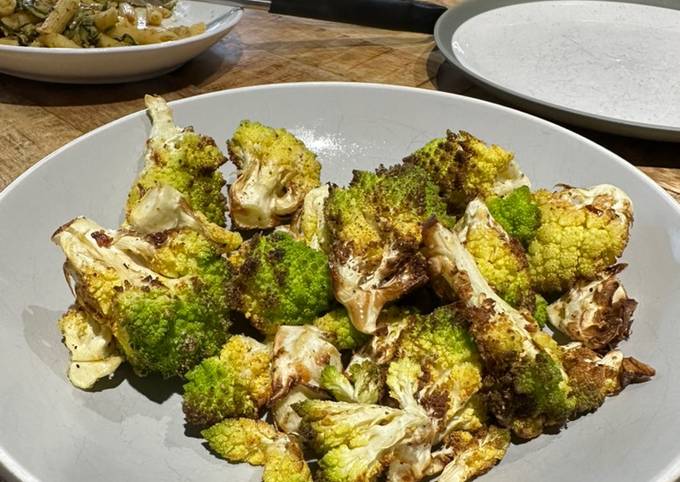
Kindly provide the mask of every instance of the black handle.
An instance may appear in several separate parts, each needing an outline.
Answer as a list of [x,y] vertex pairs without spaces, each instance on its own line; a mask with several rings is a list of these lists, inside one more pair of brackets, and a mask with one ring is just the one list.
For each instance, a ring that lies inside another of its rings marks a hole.
[[325,20],[397,30],[427,33],[432,34],[437,19],[447,8],[441,6],[416,0],[273,0],[269,11],[272,13]]

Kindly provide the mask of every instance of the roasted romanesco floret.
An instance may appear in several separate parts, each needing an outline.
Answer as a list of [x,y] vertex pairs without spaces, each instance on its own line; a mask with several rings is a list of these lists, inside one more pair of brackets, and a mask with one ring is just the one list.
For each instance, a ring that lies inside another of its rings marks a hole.
[[511,428],[521,438],[532,438],[541,434],[544,428],[552,427],[559,428],[567,421],[573,408],[569,395],[568,378],[559,360],[559,348],[549,336],[539,331],[533,319],[527,318],[504,301],[496,294],[482,275],[473,258],[463,245],[459,237],[436,222],[425,229],[426,249],[432,276],[443,278],[450,288],[466,306],[472,335],[478,347],[486,369],[488,393],[487,398],[490,409],[502,424]]
[[338,308],[316,319],[313,324],[322,331],[327,339],[340,350],[353,350],[357,349],[366,343],[371,337],[359,331],[353,325],[345,308]]
[[63,342],[70,352],[70,364],[68,372],[69,379],[74,386],[83,389],[90,389],[98,379],[111,376],[125,359],[119,352],[117,345],[109,327],[100,323],[82,308],[74,305],[59,319],[59,327],[63,337]]
[[317,390],[320,386],[321,374],[325,367],[330,366],[340,369],[342,368],[341,355],[337,348],[326,339],[324,332],[313,326],[307,325],[303,326],[280,326],[274,338],[274,356],[272,364],[272,372],[273,400],[278,400],[284,396],[297,385],[301,385]]
[[560,298],[550,305],[546,311],[552,327],[564,334],[573,341],[581,342],[590,349],[601,352],[615,348],[618,343],[628,338],[631,328],[633,313],[637,305],[636,301],[628,297],[627,292],[616,276],[626,267],[625,263],[608,267],[593,281],[583,281],[579,282]]
[[330,259],[336,298],[345,306],[355,327],[366,334],[376,330],[378,316],[384,305],[399,298],[407,292],[427,281],[423,259],[419,252],[421,240],[421,223],[432,216],[447,220],[445,206],[438,194],[438,189],[423,169],[415,166],[399,166],[389,169],[379,169],[376,173],[355,171],[353,180],[348,188],[333,187],[325,206],[326,223],[332,244],[330,251]]
[[204,214],[191,208],[187,200],[178,190],[167,184],[160,184],[148,190],[144,195],[127,214],[123,228],[131,230],[140,235],[150,235],[158,237],[169,231],[187,228],[197,232],[223,250],[226,255],[238,247],[242,241],[240,234],[228,230],[208,220]]
[[222,349],[219,355],[205,359],[185,375],[188,382],[184,385],[183,408],[187,422],[193,425],[208,426],[229,417],[240,417],[257,418],[262,407],[266,405],[271,397],[272,389],[271,367],[272,353],[271,347],[245,336],[232,336]]
[[291,223],[291,229],[295,235],[306,242],[310,247],[324,251],[328,251],[328,247],[329,242],[324,211],[325,203],[330,193],[330,187],[327,183],[308,192],[304,199],[303,206],[296,212]]
[[308,150],[300,140],[284,129],[277,129],[246,120],[241,123],[227,144],[230,160],[238,167],[237,180],[229,186],[229,194],[232,219],[237,226],[248,229],[273,227],[286,222],[302,204],[307,192],[319,186],[321,167],[314,153]]
[[427,417],[399,409],[369,404],[309,400],[295,405],[294,408],[303,420],[301,431],[308,443],[319,455],[319,471],[315,474],[317,480],[325,482],[373,482],[386,470],[396,457],[395,449],[401,444],[412,441],[411,436],[423,429],[430,427]]
[[493,426],[475,432],[457,431],[448,436],[445,442],[445,450],[449,450],[452,461],[445,467],[439,478],[440,482],[466,482],[482,475],[495,466],[504,456],[510,443],[510,431]]
[[277,431],[274,427],[260,420],[242,419],[227,419],[201,432],[212,450],[222,457],[231,462],[237,463],[246,462],[252,465],[264,465],[263,482],[312,482],[312,477],[301,450],[297,442],[285,434]]
[[552,193],[541,189],[533,194],[541,213],[541,223],[535,237],[528,245],[528,257],[532,282],[537,291],[544,294],[559,294],[569,289],[579,280],[593,280],[605,268],[615,263],[622,253],[628,241],[629,232],[633,219],[632,203],[628,196],[619,188],[609,185],[599,185],[587,189],[567,188]]
[[570,379],[571,397],[574,405],[571,418],[575,418],[582,414],[596,410],[604,401],[606,397],[616,395],[629,384],[648,381],[656,373],[653,368],[632,357],[624,357],[620,351],[614,350],[602,356],[579,343],[573,343],[568,345],[560,347],[563,365]]
[[218,169],[226,160],[212,138],[195,133],[191,128],[179,128],[174,124],[171,111],[164,100],[160,97],[147,95],[145,101],[153,123],[145,155],[146,164],[136,181],[129,194],[127,202],[127,214],[132,210],[147,191],[159,185],[170,185],[185,197],[193,210],[201,213],[211,222],[221,226],[225,225],[226,200],[221,191],[226,182]]
[[266,236],[257,235],[241,247],[237,269],[228,289],[232,307],[242,312],[259,331],[272,336],[280,325],[299,325],[312,322],[315,318],[331,309],[333,301],[331,278],[326,255],[319,251],[313,249],[284,232],[278,231]]
[[52,239],[66,254],[65,273],[74,280],[78,304],[101,324],[110,328],[126,357],[138,373],[157,372],[166,377],[183,374],[203,359],[217,353],[228,337],[229,319],[228,299],[224,287],[230,277],[230,271],[222,249],[192,229],[180,229],[142,237],[124,230],[108,231],[87,218],[77,218],[58,229]]
[[521,307],[533,311],[536,299],[531,286],[527,258],[522,246],[516,239],[511,237],[495,219],[481,200],[476,199],[468,204],[464,214],[456,225],[455,230],[468,252],[473,256],[478,267],[484,277],[500,297],[514,307]]
[[520,186],[529,184],[528,179],[522,174],[513,158],[513,154],[495,145],[488,146],[467,132],[461,131],[457,134],[448,130],[446,138],[434,139],[422,148],[404,159],[405,163],[423,167],[437,184],[450,209],[456,212],[462,211],[469,201],[477,197],[485,198],[494,195],[503,195]]
[[505,230],[509,235],[518,240],[525,246],[533,239],[540,224],[540,211],[528,186],[522,186],[503,196],[495,196],[485,200],[490,212],[494,218]]
[[[643,381],[653,375],[653,369],[634,359],[624,359],[620,353],[612,352],[602,359],[594,352],[574,351],[558,346],[548,334],[539,330],[534,321],[513,308],[497,296],[481,274],[472,257],[465,249],[458,236],[438,224],[432,224],[426,228],[424,235],[432,277],[442,277],[467,307],[466,313],[470,321],[470,331],[478,347],[486,369],[487,377],[485,381],[487,404],[499,422],[510,428],[521,438],[534,438],[547,428],[559,428],[569,419],[596,408],[601,404],[605,396],[615,393],[632,381]],[[615,366],[614,370],[607,370],[604,366]]]

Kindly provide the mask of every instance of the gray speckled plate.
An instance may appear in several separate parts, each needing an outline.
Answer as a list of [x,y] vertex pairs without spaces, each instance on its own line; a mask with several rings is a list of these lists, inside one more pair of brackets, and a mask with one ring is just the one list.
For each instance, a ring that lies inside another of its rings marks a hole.
[[680,141],[680,4],[675,0],[619,0],[611,1],[589,0],[469,0],[443,14],[435,28],[437,44],[447,58],[473,80],[501,97],[542,116],[613,133],[659,140]]
[[[620,396],[608,400],[598,412],[575,421],[557,435],[548,435],[511,448],[503,463],[484,477],[484,481],[579,482],[669,482],[680,473],[680,331],[678,323],[680,304],[680,207],[646,176],[609,151],[561,127],[517,111],[474,99],[423,90],[364,84],[314,83],[267,86],[218,92],[172,103],[177,121],[214,137],[222,147],[243,117],[291,129],[320,154],[324,179],[345,184],[355,168],[372,169],[381,163],[393,163],[446,129],[465,129],[514,151],[517,159],[535,185],[549,187],[560,182],[581,186],[609,182],[624,188],[635,203],[635,224],[624,260],[630,264],[623,277],[629,292],[640,301],[631,339],[622,346],[625,352],[655,366],[658,374],[650,383],[628,387]],[[64,255],[48,240],[56,227],[78,214],[89,216],[106,226],[118,226],[127,191],[140,166],[140,158],[151,123],[141,111],[104,126],[63,147],[32,167],[0,195],[0,467],[0,479],[53,482],[101,482],[258,481],[260,470],[244,465],[230,465],[212,456],[197,439],[185,435],[177,383],[162,383],[157,378],[137,379],[124,370],[104,390],[92,393],[75,390],[66,379],[67,353],[60,341],[56,320],[73,299],[60,270]]]

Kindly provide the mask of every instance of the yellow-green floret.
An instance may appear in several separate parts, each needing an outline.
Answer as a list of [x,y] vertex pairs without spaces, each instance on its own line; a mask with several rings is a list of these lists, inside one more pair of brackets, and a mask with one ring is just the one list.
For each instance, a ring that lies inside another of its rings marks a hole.
[[330,248],[330,258],[336,298],[346,307],[354,325],[362,332],[369,333],[374,332],[380,311],[385,304],[397,299],[410,290],[425,283],[424,260],[419,253],[422,223],[434,215],[444,222],[449,221],[444,203],[439,196],[437,187],[422,168],[402,165],[388,169],[381,168],[376,173],[356,171],[349,187],[345,188],[333,187],[325,205],[326,224],[332,244]]
[[528,180],[519,170],[513,159],[513,154],[495,145],[488,145],[465,131],[456,132],[448,131],[446,137],[432,140],[422,148],[404,159],[405,163],[423,167],[437,184],[451,211],[458,212],[462,211],[469,201],[477,197],[485,198],[495,194],[503,194],[518,186],[528,184]]
[[171,111],[164,100],[159,97],[147,96],[145,100],[153,121],[151,135],[147,143],[146,164],[129,193],[126,210],[129,213],[149,190],[163,184],[172,186],[185,197],[193,209],[204,214],[208,220],[221,226],[225,225],[226,200],[221,191],[226,182],[218,169],[227,161],[212,138],[195,133],[191,128],[180,129],[173,123]]
[[540,331],[533,318],[527,317],[499,297],[482,275],[473,258],[465,248],[458,236],[440,225],[431,225],[425,231],[426,251],[433,269],[432,275],[443,279],[450,289],[466,306],[466,315],[470,323],[470,332],[478,348],[483,361],[486,375],[484,382],[488,407],[502,425],[511,428],[520,438],[532,438],[538,436],[546,428],[559,428],[566,422],[573,408],[573,403],[569,398],[568,378],[561,364],[559,347],[548,335]]
[[533,311],[535,302],[535,294],[532,290],[526,254],[521,244],[514,238],[510,237],[500,224],[496,222],[484,203],[477,199],[469,203],[463,216],[455,228],[457,233],[464,241],[465,248],[473,257],[481,273],[498,295],[514,307],[522,307]]
[[467,329],[465,320],[452,304],[437,309],[429,315],[413,315],[395,343],[394,356],[392,364],[400,360],[417,360],[422,373],[418,380],[415,397],[418,402],[443,430],[465,404],[482,387],[482,365],[476,346]]
[[313,322],[315,318],[331,309],[333,302],[333,296],[330,273],[326,255],[309,247],[303,242],[293,239],[289,234],[278,231],[266,236],[257,235],[242,247],[238,270],[230,284],[229,291],[232,306],[243,313],[258,330],[269,335],[274,334],[280,325],[300,325]]
[[283,223],[302,205],[306,194],[320,184],[320,164],[313,153],[306,148],[303,142],[284,129],[268,127],[260,123],[244,120],[240,124],[227,144],[230,160],[238,167],[237,179],[229,188],[231,215],[234,222],[237,226],[248,229],[273,227]]
[[129,362],[138,373],[157,372],[166,377],[183,374],[203,359],[217,353],[228,338],[229,314],[225,285],[230,277],[230,269],[222,254],[222,249],[194,231],[187,229],[176,230],[143,237],[124,231],[108,231],[86,218],[77,218],[55,232],[53,239],[66,254],[65,272],[75,280],[75,289],[78,301],[98,322],[110,328]]
[[579,280],[593,280],[606,267],[615,263],[622,254],[627,243],[633,218],[631,201],[624,192],[613,186],[602,185],[587,189],[567,188],[553,193],[541,190],[533,194],[541,213],[541,223],[534,239],[528,244],[528,258],[532,282],[536,291],[548,295],[554,295],[566,291]]
[[346,309],[344,308],[338,308],[316,319],[313,324],[322,331],[328,340],[340,350],[354,350],[365,344],[370,338],[370,336],[358,331],[352,324]]
[[402,410],[379,405],[311,400],[292,405],[302,420],[301,432],[308,443],[320,456],[318,464],[319,469],[315,475],[316,480],[326,482],[373,482],[387,469],[395,454],[393,450],[406,441],[417,430],[428,425],[427,419]]
[[187,383],[184,385],[183,408],[187,422],[193,425],[208,426],[229,417],[238,417],[257,418],[261,408],[268,403],[272,392],[271,363],[272,356],[271,348],[245,336],[232,336],[222,349],[219,355],[205,359],[186,374]]
[[534,238],[537,230],[540,225],[540,211],[528,186],[523,186],[516,189],[503,197],[495,196],[486,200],[486,203],[493,217],[505,230],[509,235],[518,240],[525,246]]
[[252,465],[264,465],[263,482],[312,482],[312,477],[301,450],[298,444],[284,433],[279,432],[271,425],[262,420],[242,419],[228,419],[202,431],[202,435],[206,440],[210,448],[220,456],[233,463],[239,463],[246,462]]

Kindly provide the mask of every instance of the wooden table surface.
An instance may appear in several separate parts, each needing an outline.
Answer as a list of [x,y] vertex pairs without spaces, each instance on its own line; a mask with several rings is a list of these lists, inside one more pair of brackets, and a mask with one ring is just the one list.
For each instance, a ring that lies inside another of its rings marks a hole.
[[[257,11],[247,11],[240,22],[230,34],[206,53],[172,73],[156,79],[122,85],[80,86],[41,83],[0,75],[0,189],[41,158],[73,139],[101,125],[144,107],[142,99],[145,93],[156,93],[172,99],[240,86],[301,81],[359,81],[398,84],[450,91],[502,103],[472,84],[446,63],[429,35],[397,32],[280,16]],[[654,142],[578,130],[583,134],[610,149],[637,166],[680,200],[680,144]]]

